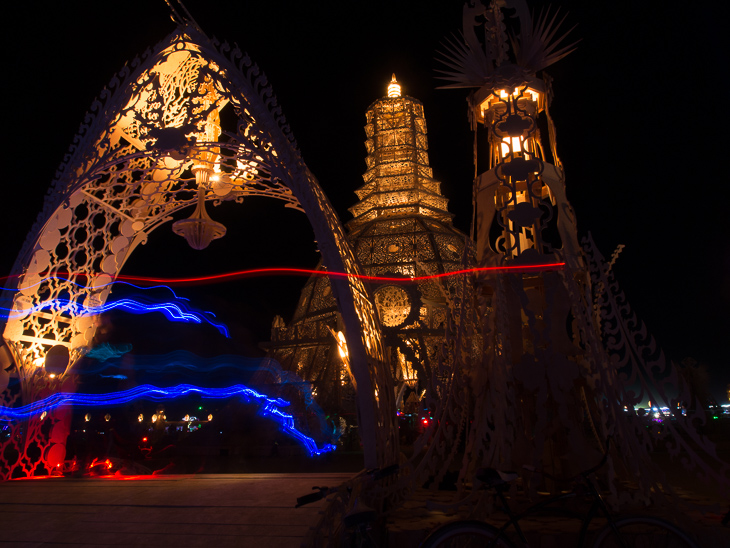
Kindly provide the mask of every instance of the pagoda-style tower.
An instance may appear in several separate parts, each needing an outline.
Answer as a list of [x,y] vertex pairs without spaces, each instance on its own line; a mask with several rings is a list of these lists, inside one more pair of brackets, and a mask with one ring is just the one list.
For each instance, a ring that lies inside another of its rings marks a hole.
[[[367,111],[365,128],[368,169],[364,175],[364,185],[356,191],[360,201],[349,209],[355,217],[348,222],[349,240],[357,259],[367,275],[392,278],[387,282],[372,281],[371,287],[395,381],[397,404],[400,408],[417,408],[427,385],[431,382],[445,328],[447,304],[456,280],[448,279],[409,282],[410,278],[451,272],[463,268],[466,236],[452,226],[451,215],[447,210],[447,199],[440,193],[440,183],[433,178],[428,159],[427,132],[422,103],[403,94],[394,74],[386,96],[374,102]],[[347,411],[345,402],[353,393],[347,370],[347,348],[340,342],[341,325],[327,277],[313,276],[306,285],[291,323],[287,326],[278,318],[272,330],[271,356],[312,384],[318,401],[326,409]]]
[[446,210],[447,200],[440,194],[440,183],[432,178],[432,170],[429,166],[426,124],[421,103],[415,99],[401,95],[401,87],[393,74],[387,96],[378,100],[370,106],[366,114],[367,122],[365,129],[367,137],[366,146],[368,154],[366,161],[368,168],[363,177],[366,184],[356,191],[360,201],[349,209],[355,218],[347,224],[354,233],[367,222],[387,217],[399,217],[417,215],[425,216],[444,222],[450,222],[452,215]]

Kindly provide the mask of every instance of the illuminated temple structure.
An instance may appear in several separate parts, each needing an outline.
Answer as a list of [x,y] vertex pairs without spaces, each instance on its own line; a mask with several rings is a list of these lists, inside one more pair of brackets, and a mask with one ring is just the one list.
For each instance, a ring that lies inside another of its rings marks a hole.
[[[660,496],[662,479],[651,459],[651,448],[662,447],[714,484],[730,490],[730,468],[694,427],[706,417],[700,406],[650,429],[633,410],[646,398],[675,411],[678,402],[693,401],[689,389],[631,309],[612,273],[614,258],[604,259],[589,237],[579,241],[549,110],[553,86],[543,70],[572,51],[548,9],[534,20],[523,0],[493,0],[487,7],[478,1],[464,6],[462,34],[446,42],[442,74],[449,87],[468,89],[468,116],[475,134],[475,163],[473,232],[469,237],[455,229],[443,195],[429,165],[426,123],[422,103],[402,93],[396,78],[366,113],[367,168],[346,230],[302,156],[269,84],[247,54],[209,38],[190,16],[171,7],[177,28],[150,52],[124,69],[87,117],[46,198],[45,206],[18,255],[4,299],[10,304],[0,343],[0,418],[9,422],[0,441],[0,479],[58,474],[65,465],[72,412],[69,407],[45,407],[46,398],[77,390],[75,364],[93,348],[100,317],[129,256],[153,231],[175,219],[171,228],[197,250],[224,236],[225,227],[208,216],[205,203],[241,202],[250,195],[275,199],[307,216],[321,255],[320,271],[306,282],[291,322],[275,318],[268,354],[309,386],[318,404],[330,414],[351,414],[362,444],[365,469],[401,464],[404,474],[358,499],[374,509],[388,498],[393,507],[425,483],[436,485],[457,469],[459,489],[471,484],[480,466],[520,470],[528,463],[555,476],[569,476],[594,464],[610,436],[614,445],[602,475],[608,490],[627,499],[626,477],[640,484],[631,497],[647,502]],[[414,443],[408,463],[402,462],[399,410],[416,410],[428,406],[435,418]],[[318,527],[322,531],[342,518],[339,504],[328,504]],[[555,489],[531,475],[523,477],[526,494]],[[28,410],[21,421],[8,418],[20,408]],[[261,395],[266,413],[273,414],[272,402]],[[293,432],[294,416],[280,415]],[[503,9],[517,11],[507,22]],[[189,218],[178,216],[195,207]]]
[[[386,96],[374,102],[367,110],[365,127],[367,156],[364,184],[356,191],[359,201],[349,209],[354,217],[347,223],[349,241],[365,275],[389,278],[393,281],[371,281],[373,296],[391,365],[395,386],[397,407],[415,410],[435,368],[447,318],[447,300],[457,280],[453,277],[423,280],[417,283],[398,283],[413,278],[456,271],[471,261],[465,253],[466,236],[452,226],[452,216],[447,210],[447,199],[440,193],[440,182],[435,180],[429,163],[426,122],[421,101],[401,94],[401,87],[393,74]],[[272,328],[271,356],[312,384],[318,400],[327,409],[348,410],[347,400],[352,401],[354,393],[347,370],[347,353],[336,303],[327,276],[312,276],[304,288],[291,322],[286,326],[278,316]]]

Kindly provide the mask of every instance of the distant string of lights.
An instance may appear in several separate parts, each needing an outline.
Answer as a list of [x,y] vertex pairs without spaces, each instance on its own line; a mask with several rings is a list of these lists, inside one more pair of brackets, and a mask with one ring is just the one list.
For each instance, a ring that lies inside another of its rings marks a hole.
[[[115,281],[93,287],[96,288],[129,280],[138,282],[159,283],[177,285],[211,283],[219,283],[242,278],[273,276],[313,276],[335,278],[350,278],[376,282],[409,283],[416,283],[430,280],[462,275],[471,275],[491,273],[521,273],[539,271],[560,270],[565,266],[565,262],[556,262],[527,265],[508,265],[470,268],[436,274],[408,277],[379,276],[313,269],[280,267],[241,270],[233,272],[193,277],[169,278],[118,274]],[[68,273],[58,272],[56,278],[63,280]],[[10,279],[19,275],[0,277],[0,280]],[[87,275],[81,274],[77,277],[83,277]]]
[[[134,355],[132,360],[134,372],[149,375],[164,374],[167,380],[172,376],[193,379],[209,375],[219,370],[225,370],[240,380],[244,380],[254,373],[261,374],[265,371],[269,376],[268,385],[290,386],[301,395],[307,410],[316,418],[320,425],[321,432],[325,432],[327,428],[326,417],[312,395],[312,384],[305,381],[293,371],[284,370],[278,362],[271,358],[253,358],[230,354],[211,357],[202,357],[185,350],[177,350],[163,355]],[[107,343],[102,343],[100,354],[112,356],[109,360],[95,363],[83,363],[82,367],[73,369],[71,373],[81,375],[98,375],[103,378],[128,379],[127,375],[117,372],[121,361],[116,359],[125,353],[126,347],[117,352]],[[86,355],[91,356],[98,348],[94,347]],[[127,345],[130,351],[132,345]]]
[[300,443],[307,449],[311,456],[333,451],[336,447],[331,444],[324,444],[320,449],[314,440],[296,429],[293,416],[285,412],[280,408],[289,406],[288,402],[279,398],[270,398],[250,388],[239,384],[223,388],[207,388],[186,384],[182,384],[173,387],[163,388],[150,385],[141,385],[128,390],[105,394],[92,394],[59,392],[41,400],[16,408],[0,407],[0,420],[24,420],[34,415],[50,411],[60,406],[78,405],[83,406],[105,406],[122,405],[141,398],[157,401],[176,398],[194,393],[199,394],[205,398],[222,399],[240,395],[247,402],[259,405],[261,415],[269,417],[278,422],[282,430]]

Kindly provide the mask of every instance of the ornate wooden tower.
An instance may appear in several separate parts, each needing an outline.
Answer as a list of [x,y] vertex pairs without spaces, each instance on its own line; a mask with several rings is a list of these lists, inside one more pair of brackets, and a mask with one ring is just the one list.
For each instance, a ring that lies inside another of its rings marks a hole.
[[[407,400],[411,407],[417,407],[434,371],[443,337],[447,315],[447,300],[456,280],[451,279],[410,281],[414,278],[460,270],[465,260],[466,236],[453,227],[444,197],[429,165],[426,122],[421,101],[401,94],[401,87],[393,76],[386,96],[374,102],[367,110],[365,127],[368,170],[363,176],[364,184],[355,192],[361,200],[349,209],[355,217],[347,224],[349,232],[348,238],[359,263],[367,275],[388,278],[392,281],[371,281],[372,297],[378,313],[395,384],[397,405],[402,408]],[[346,402],[353,394],[347,370],[347,350],[339,340],[340,324],[327,277],[315,276],[305,286],[292,322],[286,326],[278,319],[272,330],[272,355],[285,367],[294,371],[313,384],[319,402],[327,409],[347,410]]]

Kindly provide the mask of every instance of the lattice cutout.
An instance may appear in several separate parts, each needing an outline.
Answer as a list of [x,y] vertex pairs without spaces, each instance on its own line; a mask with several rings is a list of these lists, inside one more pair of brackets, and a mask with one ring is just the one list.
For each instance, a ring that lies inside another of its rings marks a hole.
[[[210,42],[194,24],[181,27],[156,48],[118,75],[92,108],[98,115],[88,116],[58,175],[54,188],[15,265],[19,290],[13,299],[13,312],[3,334],[17,365],[24,402],[32,401],[48,390],[56,391],[64,380],[49,380],[39,367],[49,347],[62,344],[71,350],[71,365],[92,343],[96,320],[90,316],[76,316],[71,305],[100,306],[109,297],[110,285],[135,247],[146,241],[148,233],[172,219],[175,212],[193,203],[201,183],[206,200],[240,200],[245,196],[266,196],[284,201],[286,206],[304,211],[310,219],[325,263],[334,270],[356,273],[360,271],[340,224],[321,188],[303,163],[264,75],[239,50]],[[375,313],[361,280],[352,277],[333,288],[337,293],[348,333],[353,373],[374,389],[360,395],[360,405],[367,408],[361,430],[368,440],[370,465],[391,459],[398,446],[392,427],[375,429],[374,424],[389,424],[392,407],[390,381]],[[43,469],[50,472],[63,444],[61,430],[44,431],[32,419],[24,437],[33,441],[17,441],[14,435],[3,445],[18,456],[14,462],[6,461],[2,472],[5,477],[22,466],[21,476],[34,473],[29,462],[40,462]],[[221,127],[219,111],[232,108],[236,121],[235,127]],[[202,184],[193,173],[201,165],[212,173]],[[19,400],[16,394],[4,394],[2,403],[8,405]],[[27,450],[39,446],[40,455]]]

